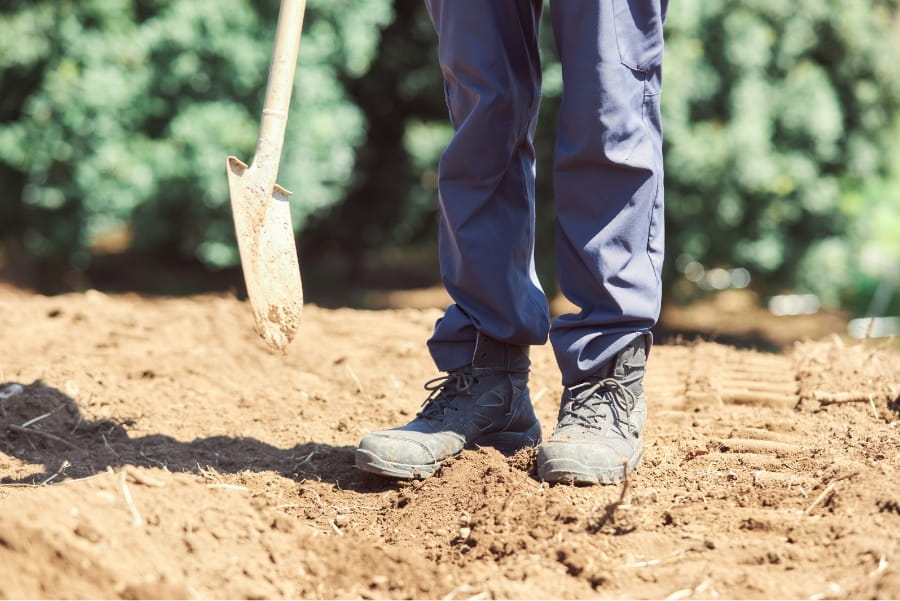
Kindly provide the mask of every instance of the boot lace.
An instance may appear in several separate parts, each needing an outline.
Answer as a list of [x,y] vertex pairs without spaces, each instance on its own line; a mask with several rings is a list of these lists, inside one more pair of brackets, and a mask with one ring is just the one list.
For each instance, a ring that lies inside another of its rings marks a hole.
[[624,384],[615,378],[606,378],[583,383],[570,388],[572,395],[569,402],[561,409],[559,420],[560,427],[573,425],[603,431],[609,425],[617,426],[624,433],[622,426],[631,427],[631,411],[637,401],[637,396]]
[[448,409],[459,410],[453,404],[457,397],[464,394],[471,396],[469,390],[475,381],[475,376],[468,370],[456,370],[428,381],[424,384],[424,388],[430,393],[423,403],[417,417],[433,420],[440,420]]

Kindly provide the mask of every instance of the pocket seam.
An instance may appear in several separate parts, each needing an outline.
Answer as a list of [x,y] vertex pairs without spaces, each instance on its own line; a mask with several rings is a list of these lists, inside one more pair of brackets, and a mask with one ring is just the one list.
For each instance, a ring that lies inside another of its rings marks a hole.
[[661,64],[661,53],[657,53],[652,60],[647,61],[647,64],[641,64],[637,59],[629,61],[628,53],[622,51],[626,46],[622,41],[622,29],[624,25],[620,23],[619,12],[618,8],[620,7],[623,0],[611,0],[613,22],[616,39],[616,46],[619,56],[619,62],[624,66],[634,71],[642,74],[646,76]]

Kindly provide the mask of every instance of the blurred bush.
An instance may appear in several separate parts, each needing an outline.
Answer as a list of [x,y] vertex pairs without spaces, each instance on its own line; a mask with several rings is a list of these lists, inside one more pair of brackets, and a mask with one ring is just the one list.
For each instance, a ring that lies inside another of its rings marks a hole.
[[[676,267],[699,263],[710,267],[743,267],[753,274],[753,286],[766,294],[788,289],[816,293],[826,302],[865,312],[877,285],[900,276],[900,119],[899,7],[895,0],[824,0],[712,2],[705,0],[682,0],[672,3],[667,28],[666,82],[663,103],[666,146],[669,283],[677,284]],[[684,284],[674,291],[689,297],[696,289]],[[900,290],[892,308],[900,312]]]
[[[163,0],[30,0],[4,3],[0,19],[0,147],[0,234],[8,260],[32,261],[38,287],[48,291],[66,287],[65,273],[86,269],[93,254],[113,239],[133,250],[174,258],[195,257],[212,268],[237,264],[223,160],[229,154],[252,159],[273,40],[278,2]],[[291,119],[280,184],[302,192],[302,201],[291,205],[300,228],[309,214],[344,197],[354,166],[354,151],[366,128],[361,114],[341,83],[341,77],[366,73],[382,26],[392,18],[388,0],[360,2],[319,2],[310,7],[302,48],[303,67],[296,78],[299,109]]]
[[[663,101],[667,169],[668,283],[670,298],[688,300],[701,291],[678,271],[689,265],[751,273],[751,285],[766,294],[784,290],[811,292],[864,313],[878,295],[889,298],[884,307],[900,313],[900,293],[891,295],[900,265],[900,73],[898,69],[898,4],[896,0],[680,0],[670,5]],[[237,264],[223,163],[227,154],[252,159],[277,10],[276,0],[201,2],[189,0],[6,0],[0,9],[0,238],[6,261],[33,262],[43,291],[68,287],[65,274],[85,270],[96,253],[123,248],[164,257],[195,259],[212,268]],[[421,0],[310,0],[280,183],[297,194],[292,204],[302,257],[347,268],[334,270],[334,278],[356,278],[367,270],[367,257],[434,241],[436,160],[450,135],[436,55],[436,39]],[[548,289],[553,290],[551,170],[555,117],[561,91],[560,70],[546,27],[542,39],[545,60],[544,99],[537,138],[539,207],[538,265]]]

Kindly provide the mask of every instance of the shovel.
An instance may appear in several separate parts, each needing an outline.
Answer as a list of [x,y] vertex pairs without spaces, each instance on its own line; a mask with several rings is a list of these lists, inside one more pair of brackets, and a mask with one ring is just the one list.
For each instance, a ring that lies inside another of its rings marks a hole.
[[227,158],[228,183],[233,217],[243,274],[257,329],[262,338],[273,348],[283,352],[296,333],[303,307],[303,293],[289,205],[290,193],[276,183],[293,83],[306,0],[281,0],[275,43],[255,154],[249,167],[233,155]]

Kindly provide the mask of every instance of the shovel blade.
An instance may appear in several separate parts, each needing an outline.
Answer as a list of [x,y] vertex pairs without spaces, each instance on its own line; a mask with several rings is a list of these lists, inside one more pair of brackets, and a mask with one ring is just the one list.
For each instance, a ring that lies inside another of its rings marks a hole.
[[243,274],[257,330],[261,336],[272,348],[283,352],[295,335],[302,314],[303,298],[301,279],[288,199],[291,193],[276,185],[271,190],[263,180],[262,175],[235,157],[227,157],[228,182],[232,211]]

